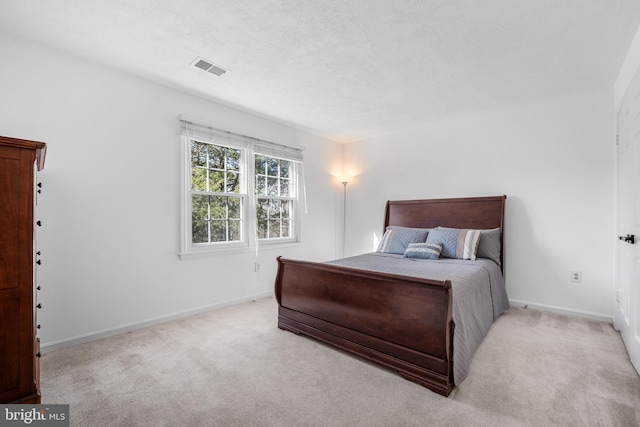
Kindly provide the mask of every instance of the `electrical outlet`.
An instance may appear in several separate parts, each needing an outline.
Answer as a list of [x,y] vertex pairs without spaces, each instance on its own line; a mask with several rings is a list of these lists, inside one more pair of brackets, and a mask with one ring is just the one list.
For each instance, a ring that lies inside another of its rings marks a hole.
[[571,282],[577,283],[581,283],[582,281],[582,272],[580,271],[571,271],[571,277],[570,275]]
[[254,271],[256,272],[260,272],[260,263],[258,262],[257,261],[254,265]]

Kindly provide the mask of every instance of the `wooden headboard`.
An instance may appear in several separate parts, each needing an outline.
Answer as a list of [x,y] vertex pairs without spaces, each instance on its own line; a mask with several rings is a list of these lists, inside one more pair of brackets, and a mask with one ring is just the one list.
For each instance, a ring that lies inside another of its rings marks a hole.
[[504,212],[506,195],[485,197],[417,200],[388,201],[386,205],[384,231],[388,225],[392,225],[419,228],[433,228],[439,226],[454,228],[483,229],[501,228],[501,261],[503,261],[504,223]]

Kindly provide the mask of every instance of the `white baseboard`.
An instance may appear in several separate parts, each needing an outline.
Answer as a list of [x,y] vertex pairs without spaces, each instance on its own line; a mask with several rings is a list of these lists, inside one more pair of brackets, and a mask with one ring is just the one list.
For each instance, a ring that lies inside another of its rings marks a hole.
[[[154,318],[117,327],[89,333],[62,340],[44,343],[41,344],[41,352],[45,353],[116,335],[187,317],[215,310],[261,298],[273,296],[273,291],[268,291],[250,296],[200,307],[193,309]],[[510,300],[510,304],[514,307],[524,308],[555,313],[610,323],[613,323],[613,317],[608,315],[564,308],[518,300]]]
[[207,312],[265,297],[273,296],[273,291],[269,291],[254,295],[232,300],[200,307],[180,312],[175,313],[125,325],[93,332],[70,338],[41,344],[41,352],[45,353],[80,344],[112,336],[140,329],[175,320]]
[[548,305],[540,304],[517,300],[510,300],[510,304],[514,307],[524,308],[561,314],[570,316],[583,318],[610,323],[613,323],[613,315],[608,315],[583,311]]

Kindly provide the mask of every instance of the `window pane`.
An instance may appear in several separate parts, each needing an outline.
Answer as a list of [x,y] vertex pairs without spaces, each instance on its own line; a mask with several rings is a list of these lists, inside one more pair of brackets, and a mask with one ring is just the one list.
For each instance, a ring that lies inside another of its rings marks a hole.
[[192,200],[192,221],[200,220],[204,220],[209,219],[209,211],[208,196],[193,195]]
[[281,202],[278,200],[270,200],[269,203],[269,209],[268,214],[270,219],[275,219],[280,218],[281,212]]
[[198,220],[196,221],[192,221],[192,239],[193,243],[208,243],[208,221],[204,220]]
[[264,175],[266,174],[265,167],[265,157],[261,155],[255,155],[255,171],[256,175],[260,174]]
[[228,220],[229,230],[229,241],[240,241],[241,239],[241,230],[240,221],[238,221],[230,220],[229,222]]
[[288,179],[280,179],[280,196],[287,197],[289,196],[289,186],[290,180]]
[[236,149],[226,148],[227,162],[227,170],[238,171],[240,170],[240,150]]
[[262,239],[263,238],[267,238],[267,232],[268,224],[267,220],[259,220],[257,229],[258,233],[258,238]]
[[211,196],[210,199],[210,210],[212,219],[227,219],[227,197]]
[[276,220],[270,220],[269,223],[269,238],[276,238],[280,237],[280,221]]
[[282,218],[290,219],[291,217],[291,208],[292,202],[290,201],[283,201],[282,204]]
[[289,178],[290,170],[290,162],[285,160],[280,160],[280,174],[279,176],[283,178]]
[[217,192],[224,192],[225,186],[224,177],[225,179],[225,173],[222,171],[209,171],[209,186],[208,191]]
[[272,196],[278,196],[278,179],[269,177],[267,181],[267,185],[268,187],[267,191],[267,195]]
[[265,195],[266,193],[266,177],[264,176],[256,176],[256,194],[261,195]]
[[222,242],[227,241],[226,236],[226,220],[212,220],[210,224],[211,232],[211,242]]
[[202,191],[206,191],[207,175],[207,170],[202,168],[192,168],[191,185],[191,190]]
[[209,166],[208,164],[209,169],[224,169],[225,152],[226,150],[224,147],[208,144],[209,158]]
[[269,176],[273,176],[277,177],[279,173],[278,172],[278,167],[279,163],[278,159],[272,158],[270,157],[266,157],[267,169],[267,173]]
[[290,237],[290,233],[291,227],[290,229],[291,221],[285,220],[283,221],[282,222],[282,232],[281,237]]
[[233,219],[241,219],[241,199],[239,198],[233,197],[229,197],[227,198],[228,204],[228,218]]
[[206,167],[207,153],[207,144],[200,143],[192,140],[191,143],[191,161],[192,167],[197,166]]
[[237,193],[241,192],[240,191],[240,187],[239,182],[240,175],[239,173],[231,172],[227,172],[226,176],[227,174],[226,192]]
[[269,201],[264,199],[258,199],[257,204],[257,217],[259,220],[268,218],[268,207]]

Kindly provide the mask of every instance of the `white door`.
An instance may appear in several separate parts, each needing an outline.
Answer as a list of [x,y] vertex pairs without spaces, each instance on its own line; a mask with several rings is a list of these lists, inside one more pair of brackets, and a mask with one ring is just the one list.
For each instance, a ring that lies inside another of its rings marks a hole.
[[618,258],[616,292],[617,307],[614,318],[615,327],[620,331],[635,369],[640,373],[640,241],[640,172],[640,71],[635,75],[622,100],[617,115],[617,151],[618,173],[617,189],[618,211]]

